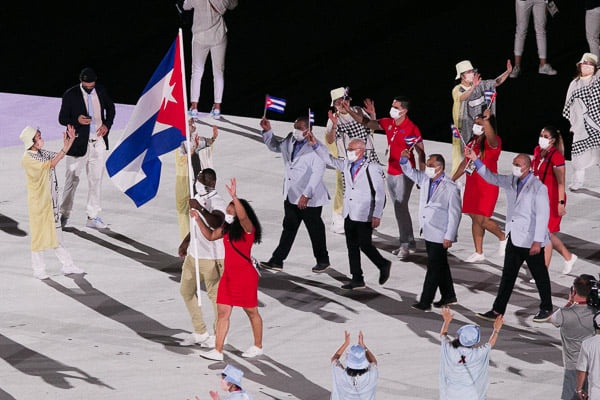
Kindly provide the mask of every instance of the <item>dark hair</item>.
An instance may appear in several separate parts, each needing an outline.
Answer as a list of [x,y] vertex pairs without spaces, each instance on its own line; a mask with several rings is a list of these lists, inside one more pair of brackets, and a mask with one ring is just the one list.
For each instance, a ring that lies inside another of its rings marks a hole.
[[[252,223],[254,227],[255,231],[254,243],[257,244],[261,242],[262,238],[262,228],[256,214],[253,209],[250,205],[247,200],[240,198],[239,200],[243,207],[248,217]],[[231,241],[237,241],[241,240],[244,231],[237,217],[232,224],[224,223],[223,228],[223,234],[228,233]]]
[[346,370],[347,375],[353,377],[360,376],[367,372],[368,370],[368,368],[358,370],[347,367],[346,366],[345,372]]
[[428,157],[430,158],[433,158],[435,161],[441,165],[443,170],[445,170],[445,161],[444,157],[440,154],[432,154]]
[[[242,390],[242,388],[235,384],[228,381],[226,381],[228,384],[234,387],[236,391]],[[221,377],[224,379],[227,375],[223,373],[221,373]]]
[[397,101],[400,102],[402,107],[408,111],[410,111],[411,102],[410,101],[408,97],[401,95],[399,96],[394,97],[393,101]]
[[217,178],[216,173],[212,168],[205,168],[198,173],[198,177],[201,174],[210,181],[216,183]]
[[309,123],[308,116],[304,115],[305,116],[300,116],[297,118],[296,118],[295,122],[303,122],[307,128],[309,125]]
[[549,125],[544,127],[541,129],[547,131],[550,135],[551,138],[555,140],[555,144],[554,146],[560,153],[564,155],[564,144],[560,130],[553,126]]
[[462,344],[460,342],[459,338],[455,338],[451,343],[451,346],[452,344],[453,348],[457,348],[462,346]]
[[573,289],[575,290],[576,294],[582,297],[586,297],[586,298],[590,295],[592,287],[591,280],[595,280],[593,276],[585,274],[582,274],[574,279],[573,284]]

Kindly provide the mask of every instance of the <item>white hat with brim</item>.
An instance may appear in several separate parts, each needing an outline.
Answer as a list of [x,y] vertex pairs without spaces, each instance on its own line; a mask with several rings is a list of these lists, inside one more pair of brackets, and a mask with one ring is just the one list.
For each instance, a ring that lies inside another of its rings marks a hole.
[[224,372],[221,373],[225,375],[224,380],[237,386],[242,389],[242,385],[241,383],[243,375],[243,371],[236,367],[231,365],[227,365],[223,371]]
[[338,88],[337,88],[330,91],[331,99],[332,99],[331,104],[331,106],[333,106],[335,101],[336,100],[345,96],[346,94],[346,88],[342,87]]
[[37,129],[32,127],[33,126],[26,126],[22,131],[19,137],[22,142],[23,142],[26,150],[32,147],[34,143],[33,140],[37,132]]
[[460,79],[461,74],[464,72],[474,69],[470,61],[469,60],[465,60],[456,64],[456,68],[457,74],[455,78],[456,79]]
[[365,348],[360,345],[353,345],[347,353],[346,367],[352,369],[357,370],[361,370],[365,369],[369,366],[369,362],[366,358],[366,352]]
[[457,330],[457,334],[459,339],[460,344],[465,347],[470,347],[476,344],[480,341],[480,330],[478,326],[470,324],[463,326]]
[[585,62],[592,63],[595,65],[593,66],[597,66],[598,62],[598,58],[595,54],[591,53],[584,53],[582,57],[578,63],[576,64],[578,65]]

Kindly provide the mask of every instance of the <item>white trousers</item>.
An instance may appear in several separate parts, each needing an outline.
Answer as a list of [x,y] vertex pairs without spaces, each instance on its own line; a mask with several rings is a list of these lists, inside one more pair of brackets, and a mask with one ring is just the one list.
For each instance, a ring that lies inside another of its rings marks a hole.
[[600,48],[599,50],[600,43],[599,39],[600,33],[600,7],[597,7],[590,10],[586,10],[585,19],[585,23],[586,37],[589,47],[589,51],[594,54],[600,59]]
[[536,40],[539,59],[546,59],[547,54],[546,39],[546,4],[544,0],[515,0],[516,25],[516,29],[514,45],[514,54],[517,56],[522,56],[530,18],[533,11],[534,26],[536,34]]
[[61,208],[62,215],[68,218],[72,210],[76,190],[79,184],[81,172],[85,167],[88,183],[88,193],[86,211],[89,218],[96,218],[101,210],[101,185],[104,172],[106,155],[107,151],[103,140],[100,137],[95,143],[88,143],[87,153],[81,157],[66,156],[66,168],[65,183]]
[[[61,263],[63,267],[69,267],[73,266],[73,262],[72,258],[70,254],[62,244],[62,229],[57,227],[56,232],[57,232],[58,246],[53,249],[57,258]],[[31,253],[32,269],[36,272],[44,272],[45,270],[44,251],[32,251]]]
[[190,92],[190,102],[198,102],[200,95],[201,83],[204,72],[206,60],[210,51],[212,64],[214,95],[214,103],[221,104],[224,87],[224,79],[225,57],[227,42],[226,36],[223,42],[213,46],[204,44],[192,39],[192,68]]

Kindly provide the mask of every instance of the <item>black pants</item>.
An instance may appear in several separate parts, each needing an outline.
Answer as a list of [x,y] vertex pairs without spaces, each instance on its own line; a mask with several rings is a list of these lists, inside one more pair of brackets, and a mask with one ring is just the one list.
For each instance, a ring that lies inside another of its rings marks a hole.
[[310,238],[313,250],[313,254],[318,264],[325,264],[329,265],[329,258],[326,243],[326,238],[325,227],[321,217],[322,207],[308,207],[304,209],[300,209],[297,205],[291,203],[286,199],[284,202],[284,217],[282,225],[283,229],[278,246],[274,251],[270,261],[279,265],[283,265],[283,261],[287,258],[291,249],[301,222],[304,222]]
[[544,254],[544,247],[542,247],[540,253],[533,255],[529,255],[529,248],[525,248],[514,246],[509,234],[505,255],[504,264],[500,285],[496,299],[493,305],[493,310],[501,314],[505,313],[508,302],[512,293],[517,276],[523,261],[526,261],[529,269],[534,279],[541,299],[540,310],[553,311],[550,281],[548,271],[545,265]]
[[444,248],[442,243],[431,242],[426,240],[426,250],[428,258],[427,267],[423,288],[420,298],[419,303],[426,305],[431,305],[434,299],[436,292],[439,286],[442,301],[456,298],[453,282],[448,261],[448,253],[446,248]]
[[372,226],[371,222],[365,222],[353,221],[347,216],[344,221],[344,227],[348,252],[350,271],[353,281],[360,282],[364,282],[363,273],[361,266],[361,251],[380,269],[389,263],[379,252],[376,247],[372,244]]

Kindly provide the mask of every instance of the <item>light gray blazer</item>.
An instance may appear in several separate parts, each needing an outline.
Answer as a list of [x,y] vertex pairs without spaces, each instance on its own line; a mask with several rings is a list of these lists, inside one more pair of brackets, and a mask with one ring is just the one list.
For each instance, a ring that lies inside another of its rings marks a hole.
[[413,168],[409,162],[400,165],[405,175],[420,186],[419,219],[419,224],[422,234],[426,241],[443,244],[444,240],[456,241],[459,224],[462,216],[462,204],[460,190],[456,184],[449,178],[445,175],[428,202],[428,197],[431,180],[426,176],[424,172]]
[[[383,179],[383,173],[380,167],[377,163],[370,163],[365,157],[365,163],[359,170],[354,180],[350,171],[352,163],[347,160],[334,157],[329,153],[325,145],[319,143],[315,151],[321,159],[329,165],[343,172],[345,183],[343,210],[343,217],[349,217],[352,221],[367,222],[371,221],[373,217],[381,219],[383,212],[385,201],[385,187]],[[373,198],[368,178],[370,175],[375,195],[373,200]]]
[[537,178],[531,174],[517,198],[517,178],[512,175],[493,174],[483,164],[477,171],[487,182],[505,189],[507,201],[507,209],[505,233],[510,235],[512,243],[517,247],[530,248],[533,242],[541,242],[543,247],[549,243],[548,223],[550,212],[548,195],[546,186]]
[[327,204],[329,200],[329,194],[323,181],[323,176],[326,166],[325,162],[314,152],[311,146],[306,142],[292,162],[291,158],[293,149],[293,145],[295,141],[290,133],[286,138],[282,139],[275,137],[273,131],[271,130],[262,133],[264,142],[271,151],[281,153],[284,165],[283,196],[291,203],[297,205],[302,194],[309,198],[308,207],[319,207]]

